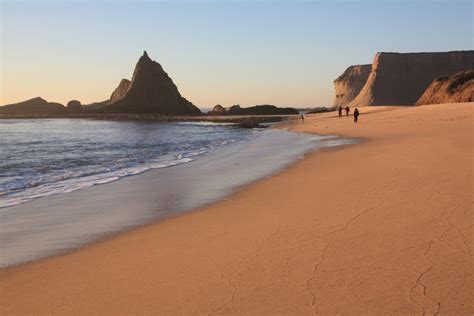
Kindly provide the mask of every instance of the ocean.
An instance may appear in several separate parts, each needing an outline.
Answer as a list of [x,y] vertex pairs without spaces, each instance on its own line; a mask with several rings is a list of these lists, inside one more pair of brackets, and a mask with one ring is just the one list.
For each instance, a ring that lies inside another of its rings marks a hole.
[[167,167],[192,161],[196,157],[213,151],[221,147],[235,142],[248,140],[256,135],[253,131],[241,129],[225,123],[200,122],[162,123],[124,122],[66,119],[45,119],[43,120],[0,120],[0,200],[0,208],[19,204],[41,197],[75,191],[82,188],[114,181],[127,176],[138,174],[150,169]]
[[0,120],[0,255],[0,267],[9,266],[66,252],[112,234],[205,205],[226,197],[239,188],[253,181],[270,176],[304,156],[308,152],[318,148],[354,143],[356,141],[333,136],[312,135],[276,129],[242,129],[229,123],[191,122],[164,123],[158,122],[106,121],[79,119],[27,119],[21,120]]

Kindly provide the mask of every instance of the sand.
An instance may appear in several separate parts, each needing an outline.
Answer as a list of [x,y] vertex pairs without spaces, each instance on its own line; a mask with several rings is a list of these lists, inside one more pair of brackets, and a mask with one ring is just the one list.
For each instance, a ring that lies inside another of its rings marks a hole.
[[247,314],[313,314],[474,314],[473,165],[474,103],[412,107],[389,107],[363,108],[359,124],[353,124],[350,118],[338,118],[332,113],[314,115],[303,124],[295,123],[288,126],[291,130],[340,135],[365,139],[361,144],[316,152],[279,174],[246,187],[230,198],[200,210],[130,231],[65,255],[0,271],[2,314],[48,313],[55,314],[217,314],[224,313]]

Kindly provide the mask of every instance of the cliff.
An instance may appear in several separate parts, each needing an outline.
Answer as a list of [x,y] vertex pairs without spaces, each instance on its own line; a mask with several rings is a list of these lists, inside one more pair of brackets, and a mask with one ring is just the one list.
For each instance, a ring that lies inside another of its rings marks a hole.
[[367,81],[368,78],[371,71],[372,65],[354,65],[356,66],[351,66],[345,70],[343,74],[334,80],[335,94],[334,102],[334,106],[344,106],[350,103],[359,93]]
[[145,51],[136,65],[132,80],[128,84],[126,80],[122,80],[119,86],[112,95],[111,104],[101,109],[103,112],[120,113],[153,113],[165,115],[198,115],[202,113],[198,108],[181,96],[176,86],[160,64],[150,59]]
[[427,53],[377,53],[374,59],[371,72],[366,83],[356,98],[349,104],[353,106],[376,105],[414,105],[433,80],[439,77],[448,76],[467,69],[474,69],[474,51],[455,51],[453,52]]
[[49,114],[60,114],[66,112],[66,107],[59,103],[49,102],[45,100],[40,97],[35,98],[31,99],[17,103],[7,105],[0,107],[0,114],[7,114],[11,115],[24,114],[40,114],[44,115]]
[[417,102],[416,105],[448,103],[469,102],[474,102],[474,70],[467,70],[455,74],[451,76],[442,77],[434,80],[429,86]]

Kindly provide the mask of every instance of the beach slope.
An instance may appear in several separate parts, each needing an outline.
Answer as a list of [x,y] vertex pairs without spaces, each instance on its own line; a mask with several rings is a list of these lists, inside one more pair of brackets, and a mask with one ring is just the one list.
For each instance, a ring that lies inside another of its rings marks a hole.
[[315,152],[285,171],[244,188],[231,198],[200,210],[127,232],[66,255],[1,270],[1,314],[153,314],[273,314],[278,313],[319,314],[449,314],[468,315],[474,313],[473,168],[474,103],[406,107],[361,107],[360,123],[354,124],[350,117],[337,118],[334,112],[315,115],[286,127],[294,131],[333,134],[364,139],[362,143],[337,149]]

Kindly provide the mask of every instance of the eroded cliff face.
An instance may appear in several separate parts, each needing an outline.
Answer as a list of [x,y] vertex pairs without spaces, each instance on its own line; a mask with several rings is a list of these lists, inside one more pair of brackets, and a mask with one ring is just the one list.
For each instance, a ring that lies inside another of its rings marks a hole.
[[354,65],[347,68],[341,76],[334,80],[335,93],[334,104],[336,106],[344,106],[349,104],[359,93],[365,84],[371,71],[372,65]]
[[153,113],[165,115],[197,115],[202,114],[200,110],[190,102],[181,96],[176,86],[160,64],[150,59],[145,51],[137,63],[134,72],[131,82],[126,82],[129,80],[122,80],[119,86],[112,95],[110,105],[103,108],[103,111],[117,113]]
[[439,77],[449,76],[463,70],[474,69],[474,51],[457,51],[455,52],[429,53],[377,53],[374,59],[371,72],[364,86],[357,96],[349,105],[353,106],[376,105],[414,105],[433,80]]
[[416,105],[448,103],[469,102],[474,102],[474,70],[470,70],[453,74],[455,75],[435,79],[429,86],[417,102]]

